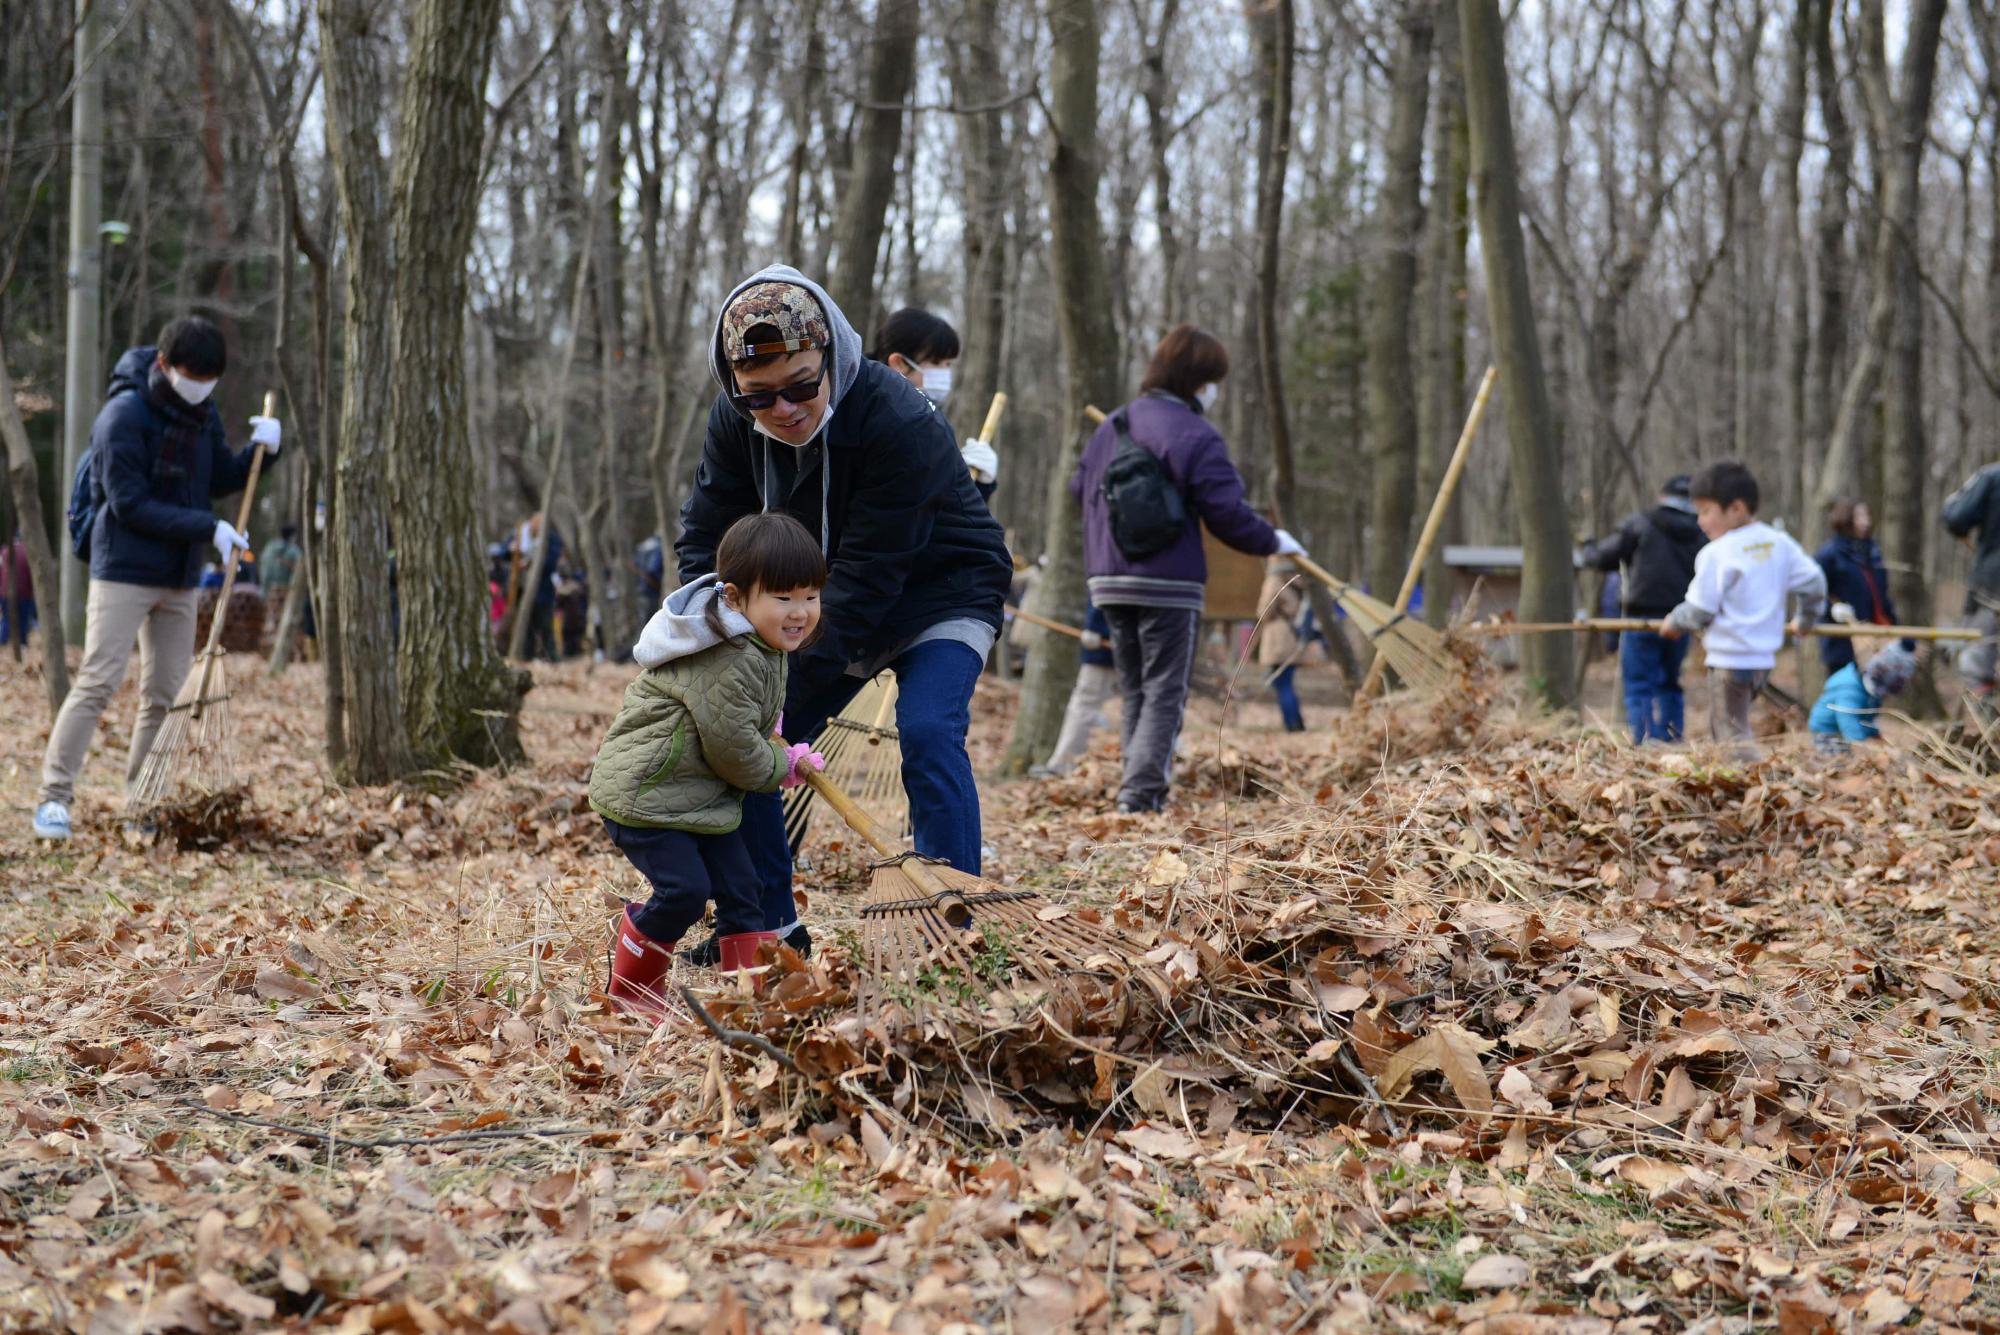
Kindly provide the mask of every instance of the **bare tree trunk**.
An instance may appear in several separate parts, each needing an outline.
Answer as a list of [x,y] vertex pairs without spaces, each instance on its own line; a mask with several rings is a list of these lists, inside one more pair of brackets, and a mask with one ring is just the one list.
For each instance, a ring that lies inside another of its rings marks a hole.
[[963,25],[964,42],[950,51],[956,97],[962,105],[992,109],[966,113],[956,118],[961,138],[966,186],[964,208],[965,338],[952,401],[968,435],[1001,385],[1008,316],[1007,279],[1012,241],[1008,221],[1008,185],[1012,152],[1006,133],[1005,112],[994,105],[1005,95],[1005,75],[1001,58],[1000,7],[997,0],[969,0]]
[[[1459,0],[1463,45],[1472,167],[1490,319],[1510,442],[1514,503],[1524,551],[1520,618],[1535,621],[1566,621],[1574,612],[1570,533],[1537,333],[1520,221],[1521,207],[1505,62],[1505,37],[1496,0]],[[1572,636],[1525,636],[1521,652],[1524,674],[1550,705],[1568,706],[1575,689]]]
[[455,759],[486,766],[519,758],[518,709],[526,678],[501,663],[489,632],[483,546],[466,479],[475,475],[466,419],[464,356],[467,260],[476,208],[486,114],[485,87],[501,0],[417,0],[409,21],[409,57],[402,88],[394,192],[393,452],[402,624],[398,673],[409,744],[419,765],[433,767]]
[[390,16],[362,0],[317,0],[327,104],[327,131],[347,245],[342,406],[328,542],[338,583],[334,598],[346,715],[344,780],[366,784],[386,782],[409,771],[409,751],[398,693],[390,593],[389,444],[380,420],[390,397],[389,293],[391,276],[388,170],[379,147],[386,138],[381,116],[387,95],[380,59],[389,37],[372,27]]
[[[1050,0],[1047,19],[1052,45],[1049,91],[1053,149],[1047,186],[1051,227],[1051,259],[1065,367],[1065,410],[1058,429],[1062,444],[1047,484],[1047,565],[1035,588],[1032,610],[1078,625],[1085,605],[1080,506],[1069,491],[1085,429],[1083,408],[1090,403],[1108,408],[1122,399],[1120,370],[1098,200],[1100,173],[1098,113],[1100,18],[1095,0]],[[1024,668],[1019,711],[1000,768],[1017,775],[1048,756],[1060,733],[1062,717],[1079,668],[1076,643],[1066,637],[1046,635],[1033,642]]]
[[1422,241],[1423,213],[1421,190],[1433,23],[1433,0],[1409,0],[1403,10],[1393,72],[1383,179],[1372,230],[1377,251],[1372,279],[1367,361],[1368,409],[1373,448],[1370,581],[1378,597],[1391,598],[1405,575],[1416,503],[1418,439],[1415,384],[1412,369],[1411,316],[1417,289],[1417,250]]
[[904,107],[914,83],[919,0],[881,0],[872,37],[874,47],[856,148],[857,162],[845,191],[835,239],[835,269],[827,291],[865,338],[875,323],[875,271],[886,214],[894,192],[898,154],[902,139]]
[[[1805,431],[1808,441],[1816,442],[1830,460],[1834,452],[1833,443],[1844,434],[1836,424],[1841,403],[1848,315],[1849,269],[1845,248],[1854,145],[1841,94],[1840,75],[1833,53],[1831,31],[1833,0],[1804,0],[1812,12],[1810,37],[1817,101],[1827,146],[1813,231],[1815,281],[1818,295],[1818,314],[1810,345]],[[1808,462],[1813,500],[1808,505],[1806,533],[1815,535],[1823,523],[1823,503],[1829,487],[1820,475],[1821,469]],[[1831,485],[1833,495],[1853,489],[1853,479],[1840,476]]]
[[1805,422],[1810,333],[1810,292],[1805,253],[1801,232],[1799,171],[1804,142],[1806,100],[1811,41],[1811,3],[1800,0],[1788,34],[1783,93],[1777,122],[1777,196],[1774,220],[1782,301],[1780,348],[1783,373],[1780,442],[1783,469],[1778,498],[1780,512],[1790,516],[1796,530],[1804,533],[1804,464],[1808,439]]
[[[1435,182],[1428,212],[1425,261],[1422,267],[1422,339],[1426,379],[1420,405],[1417,491],[1421,497],[1437,494],[1454,444],[1453,426],[1462,408],[1467,377],[1465,340],[1468,273],[1470,151],[1466,120],[1458,17],[1449,8],[1439,15],[1436,30],[1437,113],[1433,119],[1432,158]],[[1424,576],[1426,622],[1442,628],[1450,617],[1450,572],[1445,560],[1445,546],[1463,536],[1463,499],[1454,493],[1440,537],[1427,560]]]
[[[1922,158],[1928,133],[1946,0],[1917,0],[1911,7],[1900,91],[1892,90],[1884,46],[1883,0],[1861,0],[1859,44],[1860,80],[1882,154],[1880,219],[1877,233],[1875,267],[1878,301],[1886,296],[1892,308],[1882,349],[1883,474],[1884,499],[1882,531],[1897,611],[1906,622],[1928,624],[1933,614],[1932,591],[1925,577],[1926,493],[1929,477],[1928,446],[1923,417],[1923,348],[1924,293],[1917,258]],[[1928,659],[1911,685],[1907,710],[1928,716],[1942,712]]]
[[[43,512],[37,462],[16,404],[4,343],[0,343],[0,437],[4,437],[11,496],[34,587],[40,597],[43,671],[52,721],[69,689],[64,631],[55,598],[60,586],[60,567],[50,542]],[[24,634],[17,607],[8,618],[10,634]],[[10,600],[15,576],[8,570],[5,583]],[[0,548],[6,545],[5,535],[0,533]]]
[[[1166,52],[1178,14],[1178,0],[1161,0],[1158,21],[1148,36],[1143,63],[1145,74],[1140,88],[1145,104],[1153,192],[1154,216],[1161,262],[1162,325],[1169,328],[1181,322],[1185,301],[1182,291],[1181,243],[1174,219],[1172,177],[1168,154],[1173,138],[1171,89],[1167,71]],[[1135,4],[1135,16],[1143,5]]]

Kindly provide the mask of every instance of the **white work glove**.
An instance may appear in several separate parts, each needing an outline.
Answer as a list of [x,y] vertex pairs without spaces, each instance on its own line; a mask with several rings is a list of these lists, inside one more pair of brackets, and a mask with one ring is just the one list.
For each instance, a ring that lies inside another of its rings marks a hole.
[[1277,546],[1275,554],[1279,556],[1308,556],[1307,550],[1285,529],[1276,529]]
[[1104,637],[1095,632],[1086,629],[1081,633],[1080,642],[1083,650],[1094,651],[1105,649],[1107,642]]
[[218,520],[213,534],[212,541],[224,566],[228,564],[232,551],[247,551],[249,547],[246,537],[226,520]]
[[976,439],[968,439],[962,447],[962,457],[976,481],[989,484],[996,481],[999,461],[997,453],[990,444]]
[[264,446],[267,457],[276,457],[280,450],[281,436],[281,425],[279,420],[271,417],[254,416],[249,419],[252,444]]
[[1843,625],[1855,624],[1858,620],[1857,612],[1852,605],[1844,602],[1835,602],[1830,609],[1830,618],[1833,622]]

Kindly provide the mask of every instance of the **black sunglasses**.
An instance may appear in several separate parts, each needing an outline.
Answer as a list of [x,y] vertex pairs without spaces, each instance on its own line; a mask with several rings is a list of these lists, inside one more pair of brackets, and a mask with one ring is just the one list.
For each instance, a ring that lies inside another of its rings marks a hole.
[[743,411],[752,412],[769,409],[781,398],[789,404],[807,403],[816,397],[825,378],[830,364],[830,352],[823,356],[820,372],[811,380],[800,382],[774,390],[745,393],[731,393],[729,397],[734,405]]

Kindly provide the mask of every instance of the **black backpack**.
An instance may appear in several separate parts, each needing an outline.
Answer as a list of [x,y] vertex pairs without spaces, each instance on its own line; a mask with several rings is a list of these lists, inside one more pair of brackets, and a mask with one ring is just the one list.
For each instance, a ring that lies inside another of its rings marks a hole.
[[103,500],[95,475],[95,446],[86,448],[79,460],[72,481],[66,519],[72,550],[77,559],[86,563],[90,560],[92,538],[96,517]]
[[1116,448],[1099,487],[1108,512],[1113,539],[1127,560],[1142,561],[1169,548],[1186,533],[1188,521],[1187,503],[1159,458],[1132,439],[1125,410],[1121,409],[1110,418],[1116,434]]

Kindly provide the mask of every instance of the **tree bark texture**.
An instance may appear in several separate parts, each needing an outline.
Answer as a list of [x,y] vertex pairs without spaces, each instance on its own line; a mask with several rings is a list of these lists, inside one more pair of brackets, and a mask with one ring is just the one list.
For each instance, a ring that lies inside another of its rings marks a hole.
[[502,664],[489,631],[483,544],[466,479],[475,475],[466,419],[464,349],[468,254],[476,205],[486,107],[484,93],[501,0],[418,0],[410,17],[409,53],[400,102],[400,134],[394,183],[395,246],[391,416],[402,626],[398,671],[409,744],[419,765],[433,767],[455,759],[485,765],[519,757],[518,717],[523,678]]
[[954,414],[969,435],[1002,384],[1008,309],[1007,279],[1012,241],[1008,218],[1012,151],[1007,136],[1005,112],[994,105],[1003,99],[1006,90],[999,0],[968,0],[962,27],[966,40],[951,53],[956,100],[964,106],[992,108],[955,117],[960,136],[964,176],[964,261],[966,322],[952,400]]
[[[1047,17],[1052,46],[1049,92],[1053,147],[1048,184],[1054,290],[1065,369],[1065,407],[1059,432],[1062,443],[1046,488],[1048,563],[1034,591],[1032,610],[1073,625],[1081,624],[1085,601],[1080,507],[1068,488],[1088,429],[1082,409],[1092,403],[1108,411],[1123,400],[1122,381],[1098,200],[1101,171],[1098,118],[1100,17],[1095,0],[1051,0]],[[1003,772],[1018,774],[1048,757],[1060,733],[1062,717],[1078,671],[1078,645],[1066,637],[1047,635],[1032,643],[1024,669],[1019,710],[1002,764]]]
[[[20,537],[26,552],[29,570],[42,609],[40,620],[44,679],[52,721],[69,689],[64,630],[57,603],[61,569],[51,543],[42,509],[39,471],[33,449],[18,411],[4,344],[0,344],[0,436],[4,438],[9,483]],[[9,617],[10,634],[16,633],[18,610]],[[7,573],[7,589],[11,597],[12,573]]]
[[[1448,8],[1438,15],[1435,27],[1436,111],[1431,118],[1435,183],[1426,217],[1425,256],[1420,270],[1422,358],[1426,373],[1419,414],[1418,495],[1435,496],[1440,485],[1454,444],[1453,429],[1464,402],[1466,381],[1466,311],[1469,277],[1467,256],[1470,229],[1469,154],[1457,15]],[[1445,627],[1450,617],[1451,578],[1444,547],[1462,537],[1463,499],[1453,494],[1440,536],[1427,560],[1424,578],[1426,622],[1435,627]]]
[[873,46],[865,103],[860,113],[854,166],[846,188],[836,229],[834,274],[827,290],[852,323],[868,338],[875,324],[875,281],[878,253],[888,208],[895,189],[898,157],[903,135],[904,105],[914,84],[916,43],[919,25],[919,0],[881,0],[872,36]]
[[390,235],[388,170],[379,148],[385,137],[381,114],[387,94],[381,60],[392,38],[386,12],[361,0],[317,0],[326,87],[328,141],[347,246],[341,415],[328,546],[332,551],[343,693],[346,705],[344,781],[369,784],[386,782],[408,772],[409,751],[398,693],[395,638],[390,595],[389,436],[382,429],[383,410],[390,401]]
[[[1474,188],[1492,334],[1510,444],[1514,505],[1524,553],[1519,615],[1523,621],[1567,621],[1574,612],[1571,543],[1555,434],[1548,400],[1520,220],[1521,206],[1505,63],[1504,32],[1496,0],[1459,0]],[[1568,706],[1575,692],[1572,636],[1526,636],[1521,648],[1523,672],[1550,705]]]
[[1402,15],[1393,71],[1383,178],[1374,219],[1375,267],[1372,275],[1367,362],[1368,412],[1373,460],[1369,580],[1378,597],[1389,598],[1400,586],[1407,568],[1413,517],[1416,511],[1419,441],[1411,330],[1417,285],[1417,252],[1423,233],[1422,175],[1433,25],[1432,0],[1408,0]]

